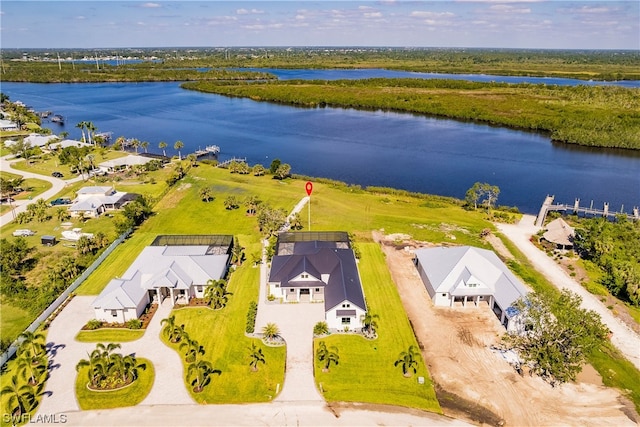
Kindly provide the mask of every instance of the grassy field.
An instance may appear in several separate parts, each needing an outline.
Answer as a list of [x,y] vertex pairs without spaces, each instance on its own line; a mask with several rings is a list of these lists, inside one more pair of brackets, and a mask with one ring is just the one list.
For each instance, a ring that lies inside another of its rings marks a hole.
[[[185,308],[172,311],[176,317],[176,324],[183,324],[191,339],[195,338],[205,349],[206,353],[202,359],[212,362],[214,368],[221,371],[220,376],[213,376],[211,383],[200,393],[194,393],[191,387],[187,387],[193,398],[199,403],[232,403],[265,402],[272,400],[275,396],[278,385],[283,386],[284,376],[286,347],[267,347],[257,339],[252,339],[245,336],[246,315],[251,301],[258,301],[259,270],[246,263],[232,274],[228,289],[233,293],[227,306],[220,310],[212,310],[208,308]],[[266,363],[259,366],[258,372],[251,372],[249,365],[249,348],[252,342],[262,348]],[[178,345],[172,345],[165,339],[166,344],[176,349]]]
[[[323,372],[316,359],[315,372],[316,381],[328,401],[365,402],[403,406],[417,408],[433,412],[441,412],[429,374],[420,356],[418,371],[412,378],[405,378],[400,367],[393,367],[400,353],[413,344],[418,349],[418,344],[414,335],[394,284],[385,263],[380,247],[375,243],[360,244],[362,255],[359,265],[368,311],[379,316],[378,322],[378,339],[369,340],[357,335],[336,334],[325,338],[315,340],[316,349],[319,341],[325,341],[328,347],[334,346],[338,348],[340,358],[338,366],[332,365],[328,373]],[[417,382],[418,377],[424,377],[425,381],[422,385]]]
[[[28,178],[23,180],[21,187],[24,191],[20,193],[10,196],[16,200],[23,200],[36,197],[51,188],[52,186],[48,181],[32,178]],[[10,172],[0,171],[0,177],[7,179],[15,179],[21,177],[18,175]],[[9,204],[2,204],[0,207],[0,215],[10,211],[11,207]]]
[[[50,176],[55,171],[60,172],[64,175],[63,179],[68,179],[75,178],[78,174],[72,174],[70,169],[73,165],[68,164],[62,165],[60,164],[57,156],[48,154],[44,154],[41,158],[33,159],[29,162],[23,161],[17,162],[11,165],[14,169]],[[106,161],[126,156],[129,153],[120,151],[104,149],[94,149],[92,153],[95,157],[96,164]]]
[[17,307],[7,304],[0,304],[0,310],[1,338],[7,338],[14,339],[28,327],[31,322],[31,319],[27,311]]
[[141,338],[146,331],[141,329],[135,330],[116,328],[109,329],[105,327],[104,329],[90,330],[82,330],[77,334],[75,338],[77,341],[91,343],[91,342],[114,343],[134,341]]
[[155,377],[155,370],[153,365],[150,360],[142,358],[137,358],[138,362],[147,364],[145,370],[139,369],[139,378],[131,385],[123,389],[111,391],[92,391],[87,388],[87,379],[88,367],[81,368],[76,376],[75,387],[75,392],[78,403],[82,410],[103,409],[107,409],[121,407],[134,406],[142,402],[149,393],[153,385]]

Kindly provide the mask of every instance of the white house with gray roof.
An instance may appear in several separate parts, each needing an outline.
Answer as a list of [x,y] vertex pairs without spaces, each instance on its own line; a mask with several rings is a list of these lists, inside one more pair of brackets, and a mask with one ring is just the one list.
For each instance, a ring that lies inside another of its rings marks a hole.
[[498,257],[493,251],[467,246],[459,247],[435,247],[415,250],[415,261],[418,271],[427,290],[435,305],[452,307],[457,306],[467,307],[471,306],[475,307],[483,305],[490,307],[504,326],[510,331],[518,328],[517,316],[519,311],[512,306],[516,301],[527,294],[528,290]]
[[117,191],[112,187],[105,186],[90,186],[79,189],[77,193],[77,197],[69,208],[69,210],[72,216],[78,216],[83,215],[87,217],[96,217],[108,210],[113,210],[118,209],[126,202],[134,199],[139,196],[136,194]]
[[108,322],[122,323],[139,317],[151,302],[162,303],[167,297],[172,306],[178,301],[186,304],[192,298],[203,298],[208,280],[219,280],[226,276],[230,258],[231,247],[233,240],[232,236],[203,235],[199,236],[159,236],[152,244],[143,250],[122,277],[112,279],[92,304],[97,319]]
[[362,327],[362,318],[366,311],[366,305],[354,253],[350,246],[347,233],[339,232],[292,232],[279,234],[275,255],[272,259],[268,282],[270,294],[283,302],[298,303],[323,303],[325,310],[325,319],[330,329],[342,330],[346,328],[353,330]]

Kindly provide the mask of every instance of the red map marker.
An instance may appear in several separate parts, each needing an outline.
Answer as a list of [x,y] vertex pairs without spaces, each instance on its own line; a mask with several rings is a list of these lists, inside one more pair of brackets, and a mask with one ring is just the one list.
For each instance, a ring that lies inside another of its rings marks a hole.
[[305,188],[308,196],[310,196],[312,192],[313,188],[312,181],[311,183],[310,181],[306,183]]

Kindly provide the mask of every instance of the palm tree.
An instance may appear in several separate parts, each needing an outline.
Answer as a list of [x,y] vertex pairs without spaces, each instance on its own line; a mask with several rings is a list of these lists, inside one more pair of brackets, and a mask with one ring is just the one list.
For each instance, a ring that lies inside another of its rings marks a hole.
[[319,362],[323,362],[323,372],[328,372],[331,362],[338,366],[339,360],[338,349],[334,346],[328,348],[323,340],[318,343],[318,348],[316,352],[316,357]]
[[42,355],[46,353],[44,341],[46,339],[44,333],[34,333],[30,331],[26,331],[20,334],[18,338],[22,340],[20,346],[20,353],[26,353],[31,358],[37,358]]
[[179,141],[176,141],[174,145],[174,149],[178,151],[179,157],[180,162],[182,160],[181,155],[181,154],[180,150],[184,147],[184,143],[182,141],[178,140]]
[[379,319],[379,315],[370,313],[371,312],[367,312],[362,316],[363,330],[366,335],[375,336],[378,325],[375,319]]
[[17,365],[18,369],[21,373],[23,379],[27,381],[29,385],[35,386],[40,383],[43,375],[47,370],[47,358],[44,354],[37,357],[37,363],[34,364],[34,359],[25,355],[17,359]]
[[135,381],[138,377],[138,371],[141,369],[146,371],[147,365],[144,363],[139,363],[135,357],[131,355],[128,355],[123,358],[123,370],[122,375],[126,384],[131,376],[131,381]]
[[244,249],[239,243],[239,239],[235,236],[234,235],[233,241],[233,245],[231,251],[232,258],[232,262],[236,265],[240,265],[243,260],[243,249]]
[[266,364],[266,360],[262,351],[262,348],[258,348],[253,342],[251,346],[252,347],[248,347],[250,360],[249,365],[252,371],[254,372],[258,371],[258,363]]
[[278,326],[274,323],[267,323],[267,325],[263,327],[262,332],[265,340],[268,341],[273,341],[280,336],[280,331]]
[[400,365],[402,367],[403,375],[406,377],[410,377],[413,375],[411,372],[412,369],[414,374],[417,373],[417,369],[418,363],[416,359],[418,354],[414,345],[411,345],[408,350],[400,353],[398,360],[395,361],[394,366]]
[[254,176],[263,176],[266,172],[266,168],[261,164],[255,164],[252,169]]
[[205,386],[209,384],[211,374],[216,373],[219,375],[221,372],[218,370],[214,370],[213,366],[209,361],[200,360],[195,362],[188,365],[187,372],[187,379],[192,381],[190,383],[193,387],[193,391],[197,393],[202,392]]
[[322,321],[315,324],[313,331],[314,335],[325,335],[329,332],[329,328],[327,323],[324,321]]
[[197,158],[196,154],[192,153],[191,153],[186,156],[187,159],[190,163],[192,167],[196,166],[197,164]]
[[84,131],[86,126],[86,122],[84,121],[80,121],[82,122],[77,123],[75,127],[81,129],[82,135],[82,142],[86,144],[86,140]]
[[228,296],[233,294],[229,292],[225,289],[227,284],[225,280],[221,280],[215,281],[210,279],[207,283],[207,287],[205,290],[204,296],[209,302],[209,303],[213,309],[220,309],[225,307],[228,300]]
[[97,129],[95,125],[91,122],[89,121],[84,123],[87,129],[87,135],[89,140],[89,144],[91,144],[95,145],[94,136],[94,134]]
[[202,201],[208,202],[214,199],[213,195],[212,194],[213,191],[211,187],[204,187],[200,189],[199,194],[201,198]]
[[13,374],[10,384],[3,387],[0,391],[0,396],[9,395],[7,403],[7,407],[10,409],[11,415],[21,415],[30,411],[34,406],[36,394],[33,388],[27,384],[20,385],[17,376]]
[[189,337],[185,337],[179,347],[181,350],[185,350],[184,356],[187,363],[194,363],[197,359],[198,355],[204,355],[205,351],[204,347],[198,343],[195,339],[190,339]]
[[131,142],[132,142],[132,145],[134,148],[136,156],[138,153],[138,148],[140,145],[140,141],[138,139],[134,138]]
[[149,143],[148,141],[142,141],[140,144],[140,145],[144,150],[145,153],[149,152],[148,151]]
[[162,151],[163,152],[163,156],[166,157],[166,150],[165,150],[168,145],[166,142],[162,141],[160,142],[159,143],[159,147]]
[[296,212],[291,218],[290,221],[290,228],[294,230],[301,230],[303,227],[301,219],[299,213]]
[[226,210],[231,210],[236,209],[239,205],[237,198],[233,195],[229,195],[224,201],[224,206]]
[[189,336],[184,330],[183,326],[177,326],[175,323],[175,315],[172,315],[168,318],[161,320],[161,324],[165,324],[162,333],[168,338],[170,342],[175,343],[179,342],[180,340]]
[[247,208],[247,213],[250,215],[255,215],[257,208],[260,203],[260,201],[257,196],[253,195],[252,196],[248,196],[246,200],[245,201],[245,205]]
[[124,151],[125,147],[126,139],[124,136],[119,136],[114,142],[114,147],[119,148],[123,151]]

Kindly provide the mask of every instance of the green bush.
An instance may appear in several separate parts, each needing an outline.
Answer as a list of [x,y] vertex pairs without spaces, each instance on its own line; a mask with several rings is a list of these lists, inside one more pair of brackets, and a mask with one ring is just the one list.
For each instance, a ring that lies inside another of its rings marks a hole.
[[130,319],[126,324],[129,329],[140,329],[142,326],[142,321],[139,319]]
[[95,330],[101,327],[103,322],[97,319],[91,319],[93,320],[89,320],[86,325],[86,328],[90,330]]
[[246,333],[254,333],[255,329],[255,324],[257,313],[258,306],[256,302],[255,301],[251,301],[248,312],[247,313],[246,326],[246,330],[245,328]]

